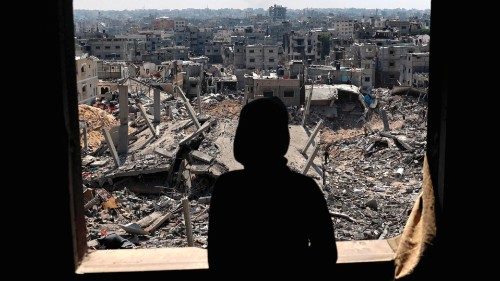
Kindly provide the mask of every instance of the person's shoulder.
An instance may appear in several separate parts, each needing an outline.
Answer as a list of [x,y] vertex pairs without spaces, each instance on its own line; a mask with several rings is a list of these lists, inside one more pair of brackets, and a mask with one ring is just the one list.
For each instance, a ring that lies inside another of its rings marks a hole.
[[224,173],[218,177],[216,181],[216,185],[222,185],[226,183],[231,182],[238,179],[242,177],[243,173],[243,170],[233,170],[235,171],[231,171]]
[[229,180],[235,178],[241,177],[243,175],[244,171],[242,170],[232,170],[234,171],[229,171],[225,173],[224,173],[218,177],[218,180]]
[[317,183],[310,177],[294,171],[290,169],[291,175],[291,179],[294,184],[295,185],[302,188],[305,191],[315,191],[319,188],[318,187]]
[[310,177],[298,172],[294,171],[290,169],[290,173],[292,178],[295,180],[301,181],[309,183],[315,184],[314,180]]

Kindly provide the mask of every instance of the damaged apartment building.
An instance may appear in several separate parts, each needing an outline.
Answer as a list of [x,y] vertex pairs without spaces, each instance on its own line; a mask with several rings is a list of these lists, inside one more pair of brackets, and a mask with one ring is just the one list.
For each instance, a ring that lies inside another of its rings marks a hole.
[[[389,87],[395,85],[399,85],[399,81],[402,68],[407,59],[407,54],[415,53],[420,52],[428,52],[428,46],[420,46],[412,44],[402,44],[398,45],[394,45],[383,47],[378,48],[377,60],[376,83],[376,87]],[[427,62],[428,65],[428,59]]]
[[92,56],[88,56],[88,54],[83,54],[83,55],[75,57],[76,71],[77,75],[76,78],[77,82],[78,100],[79,103],[86,103],[90,104],[96,97],[98,93],[98,59]]
[[292,61],[289,65],[289,69],[286,71],[281,68],[276,72],[272,72],[266,75],[262,74],[252,73],[252,75],[245,75],[245,100],[248,101],[264,97],[278,97],[284,102],[286,106],[298,106],[302,104],[304,100],[304,83],[303,76],[299,74],[304,71],[304,67],[302,61]]
[[321,57],[321,53],[322,43],[318,39],[318,33],[309,31],[303,32],[291,31],[290,34],[286,34],[284,37],[284,52],[287,54],[288,60],[302,60],[310,64],[318,61]]

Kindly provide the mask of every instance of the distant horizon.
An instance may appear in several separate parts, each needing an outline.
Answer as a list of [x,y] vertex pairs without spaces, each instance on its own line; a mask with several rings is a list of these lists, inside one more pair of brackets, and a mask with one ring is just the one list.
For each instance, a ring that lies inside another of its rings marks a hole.
[[339,0],[335,1],[323,0],[310,0],[306,1],[296,0],[287,0],[289,1],[279,0],[272,1],[264,0],[243,0],[239,1],[229,0],[219,0],[215,3],[211,3],[207,0],[202,1],[198,0],[168,1],[162,0],[73,0],[73,10],[115,11],[132,10],[173,10],[196,9],[204,9],[208,8],[213,10],[222,9],[245,9],[250,8],[257,9],[261,8],[265,9],[275,4],[284,6],[291,10],[314,9],[348,9],[352,8],[357,9],[401,9],[412,10],[410,9],[425,10],[430,9],[430,0],[380,0],[376,1],[370,0]]

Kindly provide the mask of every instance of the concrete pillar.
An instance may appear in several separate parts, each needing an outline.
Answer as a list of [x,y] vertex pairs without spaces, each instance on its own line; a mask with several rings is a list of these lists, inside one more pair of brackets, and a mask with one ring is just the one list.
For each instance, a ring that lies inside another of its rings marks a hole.
[[161,111],[160,106],[160,90],[156,88],[154,90],[154,116],[153,123],[160,123],[160,115]]
[[111,137],[108,130],[107,130],[103,128],[102,131],[103,134],[106,142],[111,153],[113,159],[115,163],[117,168],[120,166],[120,161],[116,150]]
[[381,109],[380,112],[381,117],[383,122],[384,128],[383,130],[385,131],[389,131],[390,130],[389,125],[387,113],[384,109]]
[[83,134],[84,150],[85,151],[89,150],[88,149],[88,130],[87,125],[85,121],[81,122],[80,123],[80,128],[82,128]]
[[309,96],[306,102],[306,107],[304,111],[302,123],[302,126],[305,126],[307,115],[308,117],[310,105],[312,97],[313,87],[313,83],[311,86],[311,90],[309,94]]
[[186,197],[182,199],[184,221],[186,229],[186,234],[188,247],[192,247],[194,244],[191,221],[190,210],[190,204],[189,200]]
[[302,172],[302,174],[306,175],[311,165],[312,164],[313,164],[314,159],[316,156],[319,149],[319,145],[317,145],[314,149],[313,153],[311,155],[308,159],[304,168]]
[[197,129],[200,129],[201,126],[198,120],[195,112],[185,95],[181,88],[178,86],[176,86],[176,88],[187,109],[188,109],[188,113]]
[[119,116],[120,124],[118,134],[119,138],[118,143],[118,154],[127,154],[128,150],[128,117],[129,113],[128,98],[128,86],[124,85],[118,85],[119,95]]
[[202,115],[201,102],[202,84],[202,77],[203,71],[202,73],[202,68],[200,68],[200,72],[198,84],[197,99],[198,110],[198,114],[201,116]]
[[138,104],[139,110],[147,124],[152,133],[154,137],[157,137],[158,135],[155,129],[152,124],[148,118],[145,110],[142,104]]
[[313,143],[314,139],[321,128],[323,123],[323,122],[322,118],[317,124],[315,128],[309,138],[305,146],[302,151],[302,153],[306,153],[309,146]]

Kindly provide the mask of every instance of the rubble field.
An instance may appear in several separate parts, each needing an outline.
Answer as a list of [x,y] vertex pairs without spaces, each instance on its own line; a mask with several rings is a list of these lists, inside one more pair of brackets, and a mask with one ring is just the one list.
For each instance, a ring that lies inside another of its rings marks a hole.
[[[88,246],[93,249],[128,248],[188,247],[186,229],[181,201],[186,196],[189,202],[194,246],[205,248],[207,244],[208,221],[211,187],[218,176],[226,171],[243,168],[232,156],[232,144],[240,110],[244,102],[242,95],[209,94],[201,97],[202,113],[198,118],[201,127],[206,127],[203,132],[196,128],[183,101],[173,96],[163,97],[161,122],[155,125],[157,137],[139,112],[129,116],[128,154],[119,156],[120,164],[117,168],[101,131],[103,127],[111,132],[120,124],[118,118],[100,109],[79,105],[80,120],[86,121],[89,128],[89,149],[82,151],[82,173]],[[312,106],[304,130],[301,125],[303,108],[289,107],[290,117],[291,145],[286,156],[292,169],[301,172],[313,147],[304,156],[299,151],[319,121],[323,119],[323,126],[314,140],[319,150],[307,175],[314,178],[323,191],[332,215],[337,241],[391,238],[401,233],[414,201],[421,188],[423,160],[426,146],[426,120],[427,102],[421,95],[394,94],[388,89],[379,88],[373,92],[378,103],[375,108],[370,108],[363,118],[350,106],[339,105],[339,114],[337,118],[324,117],[324,106]],[[146,95],[133,94],[129,99],[129,108],[135,108],[137,103],[144,103],[148,119],[152,119],[151,98]],[[389,130],[385,130],[380,112],[381,108],[387,112]],[[192,107],[197,110],[197,101],[191,101]]]

